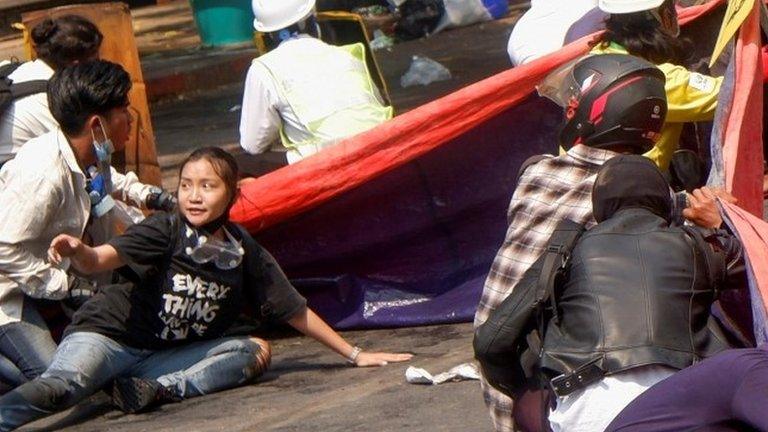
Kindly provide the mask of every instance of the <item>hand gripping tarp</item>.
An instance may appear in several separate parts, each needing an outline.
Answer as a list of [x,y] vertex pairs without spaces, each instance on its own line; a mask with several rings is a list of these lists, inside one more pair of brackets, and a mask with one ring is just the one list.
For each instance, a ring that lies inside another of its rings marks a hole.
[[[266,175],[246,185],[232,212],[232,219],[244,225],[274,255],[298,289],[308,298],[310,306],[337,328],[398,326],[469,321],[475,312],[485,278],[507,228],[506,213],[519,163],[534,154],[555,152],[561,114],[554,105],[534,94],[535,85],[555,68],[587,52],[589,38],[585,38],[545,57],[499,74],[423,106],[295,164]],[[722,1],[682,10],[681,23],[693,21],[715,9]]]

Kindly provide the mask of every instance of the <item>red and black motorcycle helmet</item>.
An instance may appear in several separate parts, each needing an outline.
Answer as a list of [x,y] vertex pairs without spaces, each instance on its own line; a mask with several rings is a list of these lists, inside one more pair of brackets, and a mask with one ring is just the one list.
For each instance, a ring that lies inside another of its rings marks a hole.
[[565,123],[560,133],[560,144],[567,149],[577,144],[584,144],[594,148],[611,149],[619,146],[633,148],[639,154],[651,149],[660,136],[667,110],[664,73],[653,64],[634,56],[619,54],[604,54],[589,56],[555,71],[539,87],[539,93],[551,99],[565,109]]

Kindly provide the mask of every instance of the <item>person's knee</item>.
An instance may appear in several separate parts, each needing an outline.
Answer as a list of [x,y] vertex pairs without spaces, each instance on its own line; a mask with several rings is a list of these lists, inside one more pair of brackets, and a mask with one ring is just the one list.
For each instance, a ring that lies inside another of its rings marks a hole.
[[257,337],[249,337],[248,339],[250,343],[254,344],[253,348],[254,362],[254,372],[253,379],[263,374],[268,368],[271,362],[271,345],[267,341]]
[[39,377],[18,387],[16,391],[21,397],[33,406],[48,412],[53,412],[65,409],[77,403],[78,397],[75,385],[69,380],[60,377],[52,376],[47,377]]

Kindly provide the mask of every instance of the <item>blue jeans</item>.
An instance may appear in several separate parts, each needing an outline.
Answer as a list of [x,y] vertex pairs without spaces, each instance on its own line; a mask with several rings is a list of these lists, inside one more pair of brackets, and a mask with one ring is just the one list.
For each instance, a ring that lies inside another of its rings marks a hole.
[[25,297],[20,321],[0,326],[0,382],[12,387],[20,385],[39,376],[47,369],[51,362],[56,349],[56,345],[51,336],[49,329],[38,312],[34,302]]
[[116,377],[127,376],[154,379],[185,398],[211,393],[240,385],[254,378],[267,366],[259,363],[260,345],[247,337],[222,338],[208,341],[194,342],[181,347],[155,351],[131,348],[100,334],[87,332],[77,332],[67,336],[56,351],[52,364],[40,377],[19,387],[0,398],[0,431],[11,430],[29,422],[72,406],[105,386]]

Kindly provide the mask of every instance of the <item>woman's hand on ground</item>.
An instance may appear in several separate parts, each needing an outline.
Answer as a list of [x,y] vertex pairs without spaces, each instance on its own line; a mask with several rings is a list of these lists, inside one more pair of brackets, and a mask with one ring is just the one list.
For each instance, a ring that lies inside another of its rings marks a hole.
[[71,257],[75,255],[78,251],[82,249],[83,245],[81,240],[72,236],[64,234],[61,234],[53,239],[47,253],[49,262],[53,263],[57,265],[61,264],[63,258]]
[[361,351],[355,361],[355,366],[360,367],[369,367],[384,366],[390,363],[410,361],[413,355],[408,353],[391,353],[373,352]]

